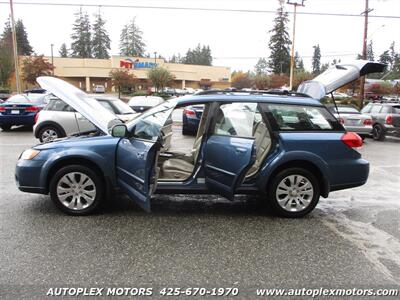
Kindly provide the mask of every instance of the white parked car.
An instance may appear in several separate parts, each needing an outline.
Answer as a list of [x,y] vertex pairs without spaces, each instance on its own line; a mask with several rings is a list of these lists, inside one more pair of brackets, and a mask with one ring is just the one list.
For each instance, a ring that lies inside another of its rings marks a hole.
[[128,104],[135,112],[140,113],[141,113],[151,108],[164,102],[164,100],[162,97],[154,96],[134,96],[129,100]]
[[[54,96],[49,99],[49,103],[35,116],[35,124],[33,128],[35,137],[39,139],[42,142],[48,142],[58,138],[65,137],[74,134],[92,131],[96,130],[96,127],[88,120],[63,101]],[[94,97],[104,107],[115,114],[124,122],[130,121],[138,115],[125,103],[118,98],[106,97]]]
[[106,91],[105,86],[101,85],[95,85],[93,89],[93,92],[96,93],[105,93]]

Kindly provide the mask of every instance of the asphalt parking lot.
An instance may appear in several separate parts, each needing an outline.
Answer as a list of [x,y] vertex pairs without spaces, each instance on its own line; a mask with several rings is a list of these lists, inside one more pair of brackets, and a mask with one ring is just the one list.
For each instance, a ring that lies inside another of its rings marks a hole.
[[255,199],[240,197],[233,203],[216,196],[172,196],[156,195],[153,201],[153,212],[149,214],[142,211],[130,200],[120,196],[112,200],[101,214],[85,217],[72,217],[64,215],[53,206],[48,196],[20,193],[14,184],[14,165],[21,151],[37,143],[29,129],[20,128],[7,132],[0,132],[0,163],[1,167],[0,186],[0,298],[44,298],[49,287],[79,286],[162,287],[239,287],[239,298],[254,298],[256,288],[355,288],[400,287],[400,198],[399,194],[400,176],[400,141],[389,139],[383,143],[368,139],[361,151],[371,164],[370,180],[364,187],[331,193],[328,199],[322,198],[316,210],[306,218],[294,220],[277,218],[262,210]]

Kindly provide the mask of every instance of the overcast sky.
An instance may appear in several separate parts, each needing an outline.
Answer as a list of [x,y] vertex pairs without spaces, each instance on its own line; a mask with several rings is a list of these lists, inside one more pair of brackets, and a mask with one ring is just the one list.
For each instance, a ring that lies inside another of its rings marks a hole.
[[[119,37],[122,26],[135,16],[138,24],[143,32],[147,52],[153,53],[155,51],[167,58],[176,53],[184,54],[188,48],[194,48],[198,43],[210,45],[214,59],[214,65],[231,67],[232,70],[248,70],[253,68],[259,57],[269,57],[268,43],[270,35],[268,31],[272,28],[275,14],[265,13],[224,12],[207,11],[93,7],[83,7],[91,16],[100,10],[107,22],[106,26],[112,41],[111,54],[117,55],[119,51]],[[297,15],[296,49],[304,58],[306,68],[310,68],[310,60],[313,50],[313,45],[320,44],[323,63],[338,58],[344,60],[353,59],[362,49],[362,39],[364,19],[360,17],[346,17]],[[50,55],[50,44],[55,44],[55,55],[64,41],[69,48],[71,31],[75,13],[80,7],[25,5],[14,5],[16,19],[21,18],[26,26],[30,42],[37,54]],[[240,9],[274,11],[278,8],[278,0],[125,0],[80,0],[14,0],[14,2],[27,2],[104,4],[215,8]],[[376,57],[390,46],[391,41],[396,41],[396,50],[400,52],[400,19],[378,18],[369,18],[369,39],[373,40]],[[304,7],[297,8],[301,12],[315,12],[359,14],[364,10],[365,0],[307,0]],[[370,8],[374,9],[372,15],[400,15],[400,0],[370,0]],[[0,0],[0,25],[4,24],[9,15],[9,5],[1,3],[9,0]],[[293,10],[293,6],[285,5],[289,12]],[[293,24],[289,23],[289,33]],[[293,15],[289,15],[291,22]]]

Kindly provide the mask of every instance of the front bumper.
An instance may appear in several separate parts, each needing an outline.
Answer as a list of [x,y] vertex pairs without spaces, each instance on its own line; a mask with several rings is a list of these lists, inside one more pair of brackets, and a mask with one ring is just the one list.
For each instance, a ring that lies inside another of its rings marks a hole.
[[17,162],[15,172],[15,178],[18,189],[24,192],[44,194],[48,193],[47,187],[41,183],[41,175],[42,167],[45,161],[39,160],[27,160],[19,159]]

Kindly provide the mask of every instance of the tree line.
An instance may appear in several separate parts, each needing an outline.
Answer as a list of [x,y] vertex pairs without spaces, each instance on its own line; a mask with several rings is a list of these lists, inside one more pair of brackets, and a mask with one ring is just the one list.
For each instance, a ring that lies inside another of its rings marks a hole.
[[[259,89],[272,88],[277,88],[289,83],[291,41],[288,32],[288,13],[285,9],[285,1],[278,0],[279,3],[272,28],[269,32],[270,36],[268,47],[270,54],[268,57],[260,57],[253,69],[246,72],[240,71],[233,71],[231,79],[233,87],[240,88],[248,88],[255,87]],[[294,58],[294,89],[303,81],[310,79],[320,74],[333,65],[340,63],[340,59],[334,59],[328,62],[322,62],[322,53],[320,45],[319,44],[312,46],[313,52],[311,60],[311,70],[305,69],[303,60],[297,51]],[[388,50],[386,50],[378,57],[378,61],[387,65],[386,70],[382,73],[376,73],[367,76],[370,78],[375,78],[396,79],[400,78],[400,52],[396,52],[395,47],[395,42],[392,42]],[[367,46],[367,60],[375,61],[372,39]],[[361,54],[355,58],[361,59]]]

